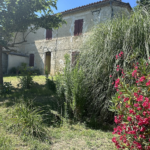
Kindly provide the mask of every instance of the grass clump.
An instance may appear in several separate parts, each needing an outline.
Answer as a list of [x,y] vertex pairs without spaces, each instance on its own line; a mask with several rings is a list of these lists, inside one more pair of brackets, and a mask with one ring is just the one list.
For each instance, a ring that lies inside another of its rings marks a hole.
[[13,124],[17,132],[22,134],[23,135],[28,135],[36,137],[41,138],[41,139],[45,137],[47,132],[46,128],[43,123],[43,119],[41,113],[40,115],[41,111],[42,110],[32,107],[31,103],[30,105],[28,105],[25,103],[21,102],[21,103],[15,105],[13,108],[12,113],[11,111],[12,116]]

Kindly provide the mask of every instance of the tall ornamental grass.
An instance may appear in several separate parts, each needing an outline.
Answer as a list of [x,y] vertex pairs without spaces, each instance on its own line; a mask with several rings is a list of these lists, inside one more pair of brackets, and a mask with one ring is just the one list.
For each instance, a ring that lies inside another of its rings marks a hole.
[[[92,29],[89,35],[84,41],[80,54],[79,62],[77,64],[79,69],[72,69],[68,67],[65,68],[62,80],[63,89],[61,92],[63,91],[65,98],[70,105],[74,113],[75,111],[75,116],[81,116],[77,114],[79,112],[76,104],[80,102],[84,107],[80,107],[82,111],[82,117],[85,116],[84,118],[97,118],[93,120],[100,122],[113,122],[114,114],[108,110],[109,106],[109,101],[116,92],[113,83],[115,79],[119,77],[124,70],[131,67],[133,62],[141,58],[148,60],[150,51],[149,52],[150,38],[150,13],[143,8],[132,12],[130,16],[123,15],[117,18],[117,17],[104,23],[98,25]],[[77,76],[82,72],[82,75]],[[122,70],[118,69],[122,67]],[[75,74],[72,72],[76,71]],[[75,86],[78,87],[76,90]],[[68,66],[68,62],[66,65]],[[80,95],[78,96],[74,95]]]
[[[116,92],[113,87],[114,79],[121,75],[121,71],[117,70],[117,65],[121,67],[124,70],[131,67],[133,61],[137,59],[143,58],[148,60],[150,51],[149,52],[150,38],[150,13],[143,8],[134,12],[129,16],[123,16],[119,18],[115,18],[105,23],[99,25],[93,28],[89,38],[86,39],[81,52],[80,59],[80,65],[82,66],[83,72],[85,76],[83,83],[88,86],[88,94],[86,103],[88,103],[88,113],[92,116],[94,115],[99,116],[99,121],[113,121],[113,114],[108,111],[109,104],[109,100],[114,93]],[[123,53],[123,59],[121,57]],[[112,78],[109,78],[111,74]],[[132,58],[130,57],[132,54]]]

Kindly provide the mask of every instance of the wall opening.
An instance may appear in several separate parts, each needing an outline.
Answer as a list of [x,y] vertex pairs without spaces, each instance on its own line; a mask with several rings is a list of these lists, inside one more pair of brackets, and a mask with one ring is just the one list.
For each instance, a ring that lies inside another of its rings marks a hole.
[[45,57],[46,55],[45,59],[46,57],[45,62],[45,72],[47,69],[49,75],[51,71],[51,52],[46,52],[46,53]]

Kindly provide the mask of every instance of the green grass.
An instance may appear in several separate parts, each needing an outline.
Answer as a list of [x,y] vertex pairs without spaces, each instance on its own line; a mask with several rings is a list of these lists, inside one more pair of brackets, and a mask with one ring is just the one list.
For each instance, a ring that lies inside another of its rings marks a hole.
[[[36,82],[31,89],[20,91],[22,90],[15,87],[18,81],[14,75],[13,77],[4,77],[4,81],[7,82],[11,81],[14,88],[12,94],[8,94],[0,99],[0,134],[1,132],[0,141],[0,150],[79,150],[83,149],[90,150],[113,150],[115,149],[114,145],[111,141],[113,136],[112,131],[108,130],[101,130],[103,129],[95,130],[90,128],[85,124],[71,124],[64,122],[62,125],[61,120],[62,102],[58,99],[56,94],[45,88],[44,84],[45,84],[45,76],[35,76],[33,80]],[[42,130],[42,132],[44,128],[47,132],[42,135],[44,138],[34,135],[32,131],[34,130],[39,131],[38,129]],[[42,109],[42,112],[33,111],[38,109]]]

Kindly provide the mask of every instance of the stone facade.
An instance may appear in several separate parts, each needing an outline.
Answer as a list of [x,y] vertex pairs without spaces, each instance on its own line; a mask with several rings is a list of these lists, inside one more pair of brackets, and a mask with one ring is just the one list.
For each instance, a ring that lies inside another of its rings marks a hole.
[[[46,66],[46,62],[48,52],[50,52],[49,65],[50,63],[50,74],[54,75],[56,72],[61,70],[64,66],[64,56],[67,52],[71,57],[72,52],[79,51],[82,44],[84,40],[90,31],[90,29],[94,26],[99,23],[104,22],[116,16],[121,14],[122,12],[126,14],[126,15],[130,15],[131,9],[130,5],[128,3],[124,3],[118,0],[107,0],[100,2],[91,4],[78,8],[77,8],[63,12],[63,19],[66,20],[67,24],[61,25],[63,26],[56,30],[52,30],[52,39],[50,40],[46,40],[46,29],[41,28],[37,30],[36,34],[32,33],[29,34],[27,38],[27,42],[19,46],[18,48],[22,54],[23,53],[27,55],[34,54],[34,67],[40,69],[42,74],[44,74]],[[78,19],[83,19],[83,26],[82,35],[78,36],[74,36],[75,19],[76,20],[80,20]]]

